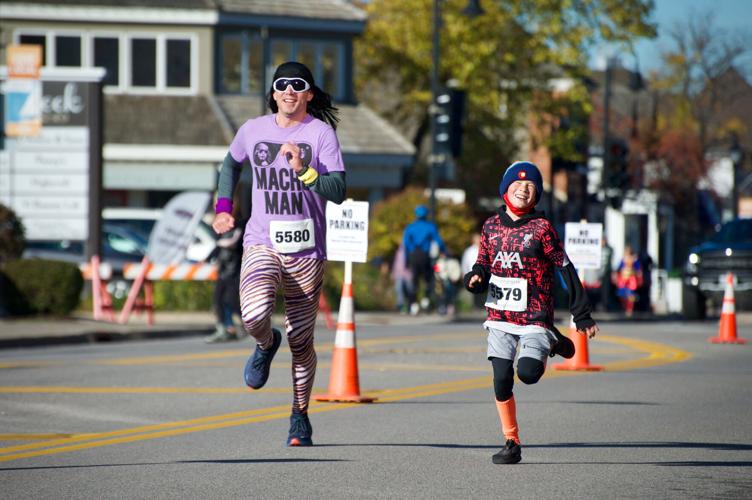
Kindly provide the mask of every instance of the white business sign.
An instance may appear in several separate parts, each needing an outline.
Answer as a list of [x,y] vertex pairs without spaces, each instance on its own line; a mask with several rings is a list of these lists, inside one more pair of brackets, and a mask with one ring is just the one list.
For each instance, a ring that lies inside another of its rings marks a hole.
[[578,270],[583,269],[599,269],[601,265],[601,244],[603,229],[602,223],[575,223],[571,222],[565,224],[565,250],[570,260]]
[[360,201],[346,201],[339,205],[331,202],[327,203],[326,211],[327,243],[327,260],[332,261],[367,262],[368,240],[368,221],[369,203]]

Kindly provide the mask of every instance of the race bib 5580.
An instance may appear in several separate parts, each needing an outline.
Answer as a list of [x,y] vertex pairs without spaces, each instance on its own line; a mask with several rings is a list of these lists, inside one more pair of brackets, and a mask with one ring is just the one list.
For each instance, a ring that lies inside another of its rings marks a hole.
[[312,219],[303,219],[305,220],[287,221],[270,221],[270,239],[275,249],[282,253],[294,253],[311,248],[315,245],[314,225]]

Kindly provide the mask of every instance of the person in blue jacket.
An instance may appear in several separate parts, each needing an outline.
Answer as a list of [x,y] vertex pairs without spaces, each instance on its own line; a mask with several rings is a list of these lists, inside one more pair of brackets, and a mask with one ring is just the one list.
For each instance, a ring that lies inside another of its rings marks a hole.
[[403,242],[405,250],[407,264],[412,274],[412,286],[409,292],[410,313],[414,315],[420,311],[421,306],[417,301],[418,290],[421,280],[425,282],[425,290],[422,305],[424,309],[428,308],[434,297],[434,280],[433,259],[438,255],[431,255],[432,246],[437,247],[440,253],[445,253],[445,246],[437,227],[433,222],[427,220],[429,209],[423,205],[417,205],[414,212],[417,219],[405,228],[403,235]]

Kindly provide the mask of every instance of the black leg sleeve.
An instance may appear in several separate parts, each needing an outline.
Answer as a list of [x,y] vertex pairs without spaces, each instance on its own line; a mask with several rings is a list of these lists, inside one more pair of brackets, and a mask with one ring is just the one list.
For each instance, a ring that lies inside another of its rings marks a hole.
[[495,396],[497,401],[505,401],[511,398],[513,394],[514,374],[513,361],[510,360],[492,357],[490,360],[492,364],[494,377],[494,386]]

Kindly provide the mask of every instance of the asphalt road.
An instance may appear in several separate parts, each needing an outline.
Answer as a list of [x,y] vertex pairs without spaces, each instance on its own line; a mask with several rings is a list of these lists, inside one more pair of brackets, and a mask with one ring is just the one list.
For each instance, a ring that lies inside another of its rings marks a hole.
[[[717,333],[717,324],[668,322],[604,323],[599,338],[589,343],[591,364],[604,365],[603,372],[567,372],[551,369],[536,386],[515,385],[524,461],[516,465],[493,465],[490,458],[502,444],[492,393],[490,365],[485,359],[485,337],[478,322],[357,327],[361,392],[379,398],[375,404],[313,403],[310,410],[316,447],[286,449],[290,400],[290,357],[285,343],[275,359],[268,387],[255,393],[242,387],[242,367],[251,348],[251,342],[206,346],[199,337],[0,351],[0,498],[567,498],[752,498],[752,345],[713,345],[706,340]],[[327,391],[333,332],[318,330],[319,368],[315,392]],[[740,337],[751,337],[752,332],[739,331]]]

